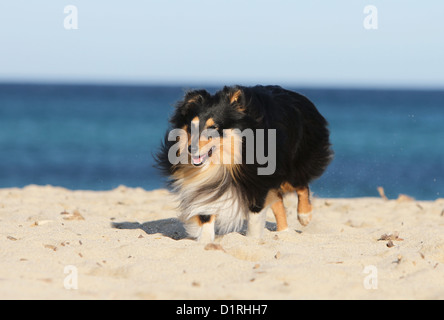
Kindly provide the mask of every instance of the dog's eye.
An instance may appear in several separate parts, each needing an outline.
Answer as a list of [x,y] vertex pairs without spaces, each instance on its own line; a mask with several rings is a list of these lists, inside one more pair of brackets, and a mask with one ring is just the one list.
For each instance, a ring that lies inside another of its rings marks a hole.
[[214,137],[213,136],[218,134],[218,132],[215,126],[209,126],[202,132],[202,136],[206,139],[210,140]]

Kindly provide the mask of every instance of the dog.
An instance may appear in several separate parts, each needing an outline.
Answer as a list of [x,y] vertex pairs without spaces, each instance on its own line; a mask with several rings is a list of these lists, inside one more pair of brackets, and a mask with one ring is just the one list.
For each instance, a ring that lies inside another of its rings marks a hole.
[[323,174],[333,157],[329,135],[328,123],[307,97],[278,86],[227,86],[213,95],[205,90],[191,90],[178,102],[170,119],[170,127],[155,158],[158,166],[168,178],[168,187],[178,198],[180,212],[179,217],[190,237],[202,242],[213,242],[216,232],[222,234],[240,230],[247,219],[247,236],[261,237],[265,226],[265,213],[270,206],[276,219],[276,231],[288,230],[287,217],[283,201],[284,194],[295,192],[298,198],[298,221],[305,226],[312,220],[309,183]]

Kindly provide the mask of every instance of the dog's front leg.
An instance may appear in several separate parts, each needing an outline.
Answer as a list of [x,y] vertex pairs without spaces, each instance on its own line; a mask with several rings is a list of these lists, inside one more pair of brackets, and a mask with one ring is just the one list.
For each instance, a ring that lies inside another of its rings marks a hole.
[[267,206],[260,211],[258,212],[251,212],[248,214],[247,225],[247,229],[246,236],[256,238],[262,238],[265,227],[266,219],[266,212],[268,208]]

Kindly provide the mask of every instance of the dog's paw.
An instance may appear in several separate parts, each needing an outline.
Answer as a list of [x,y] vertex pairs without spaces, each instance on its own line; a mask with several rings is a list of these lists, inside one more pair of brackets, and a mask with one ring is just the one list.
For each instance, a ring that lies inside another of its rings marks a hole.
[[301,225],[306,226],[309,224],[312,219],[312,213],[310,212],[306,213],[298,213],[298,221],[299,221]]
[[215,238],[214,224],[205,224],[204,225],[201,229],[201,231],[199,235],[196,240],[197,240],[197,242],[202,244],[206,244],[214,242]]
[[247,230],[246,235],[247,237],[256,238],[262,238],[264,232],[265,226],[265,210],[263,210],[259,213],[249,213],[247,224]]

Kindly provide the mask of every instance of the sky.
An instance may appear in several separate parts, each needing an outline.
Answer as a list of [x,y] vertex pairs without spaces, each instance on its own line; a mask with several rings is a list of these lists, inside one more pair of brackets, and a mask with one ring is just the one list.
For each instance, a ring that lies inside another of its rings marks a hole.
[[[99,0],[5,0],[0,2],[0,82],[103,83],[130,84],[272,84],[304,86],[351,87],[444,88],[444,0],[419,1],[403,0],[323,0],[298,1],[292,0],[133,0],[129,1]],[[64,7],[73,4],[77,9],[78,29],[65,29],[65,21],[71,12],[65,13]],[[363,10],[368,4],[376,8],[377,21],[371,20],[374,29],[364,28],[364,20],[370,15]]]

